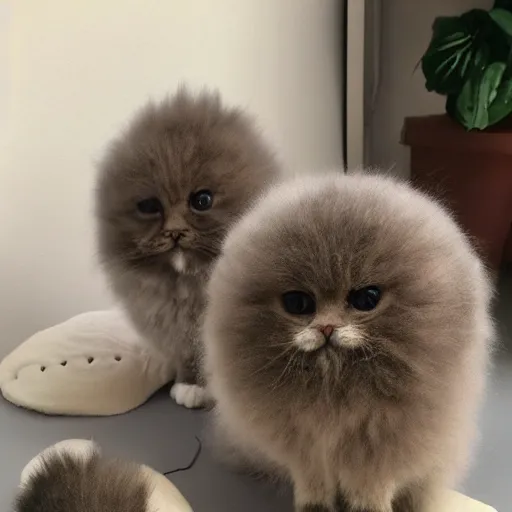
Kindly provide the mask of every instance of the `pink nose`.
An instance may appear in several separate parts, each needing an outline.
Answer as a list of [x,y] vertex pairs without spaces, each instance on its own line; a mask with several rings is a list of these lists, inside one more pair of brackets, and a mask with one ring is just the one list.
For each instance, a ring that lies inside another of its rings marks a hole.
[[180,230],[167,230],[164,232],[164,236],[172,238],[175,241],[177,241],[184,236],[184,232]]
[[328,325],[324,326],[319,326],[319,328],[318,328],[323,335],[328,339],[330,338],[334,330],[334,327],[331,325]]

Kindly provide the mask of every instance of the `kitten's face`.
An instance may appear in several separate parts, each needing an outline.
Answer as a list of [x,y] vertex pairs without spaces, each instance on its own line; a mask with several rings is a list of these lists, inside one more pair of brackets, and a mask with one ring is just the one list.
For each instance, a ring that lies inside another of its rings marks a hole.
[[235,362],[229,364],[239,376],[252,374],[253,383],[270,391],[282,388],[335,389],[342,394],[353,388],[371,390],[393,397],[405,383],[429,374],[433,368],[441,369],[453,354],[463,349],[461,340],[471,327],[476,301],[474,290],[482,276],[478,262],[454,224],[438,207],[407,189],[385,180],[368,177],[340,177],[280,186],[235,228],[229,237],[210,284],[210,303],[205,332],[213,337],[217,354]]
[[360,324],[363,319],[368,321],[382,309],[381,300],[385,294],[381,284],[364,286],[347,291],[342,289],[341,293],[337,293],[330,299],[323,299],[322,294],[309,291],[293,290],[283,293],[280,298],[278,309],[283,311],[298,324],[303,323],[305,327],[292,334],[292,343],[299,350],[305,352],[313,352],[327,350],[331,347],[341,349],[355,349],[365,345],[365,330]]
[[181,273],[195,273],[208,266],[218,253],[221,242],[229,225],[254,201],[275,173],[275,164],[249,121],[236,111],[224,110],[214,96],[204,96],[197,99],[182,94],[157,106],[149,106],[137,116],[126,134],[114,143],[101,168],[97,201],[97,209],[100,226],[100,249],[105,260],[142,267],[168,266]]

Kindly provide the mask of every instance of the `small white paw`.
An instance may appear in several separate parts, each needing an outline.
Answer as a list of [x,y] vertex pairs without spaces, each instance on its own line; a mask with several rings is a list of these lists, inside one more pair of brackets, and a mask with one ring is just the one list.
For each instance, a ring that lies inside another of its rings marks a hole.
[[207,396],[206,391],[203,387],[196,385],[181,383],[176,383],[171,387],[170,396],[174,399],[176,403],[190,409],[203,407],[207,401]]

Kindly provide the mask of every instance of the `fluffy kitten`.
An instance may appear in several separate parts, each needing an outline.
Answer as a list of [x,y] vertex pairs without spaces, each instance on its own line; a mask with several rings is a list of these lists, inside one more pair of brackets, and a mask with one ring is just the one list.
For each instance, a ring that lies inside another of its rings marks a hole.
[[282,469],[293,483],[297,511],[417,512],[429,509],[439,488],[453,484],[463,471],[474,432],[475,416],[483,389],[493,331],[489,311],[491,292],[486,272],[463,234],[443,209],[428,198],[393,180],[376,177],[332,175],[299,179],[277,186],[231,231],[211,278],[204,330],[207,375],[216,404],[216,424],[221,433],[244,457]]
[[96,201],[100,256],[113,289],[141,334],[163,351],[173,364],[174,384],[170,393],[177,402],[188,407],[202,406],[204,398],[197,371],[198,333],[205,302],[205,286],[212,263],[217,256],[228,226],[244,212],[276,175],[277,166],[273,156],[250,119],[239,110],[223,106],[217,94],[204,93],[195,98],[182,89],[177,95],[158,104],[150,103],[137,114],[123,134],[114,140],[100,165]]
[[78,452],[71,450],[63,451],[52,450],[43,456],[38,457],[37,463],[28,474],[21,477],[23,481],[14,506],[14,512],[151,512],[150,503],[151,487],[139,466],[113,460],[103,459],[93,444],[92,448]]

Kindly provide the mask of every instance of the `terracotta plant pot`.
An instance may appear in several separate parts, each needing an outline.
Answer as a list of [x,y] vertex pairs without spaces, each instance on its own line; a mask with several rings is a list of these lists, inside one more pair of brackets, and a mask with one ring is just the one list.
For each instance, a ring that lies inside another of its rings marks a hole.
[[505,253],[512,261],[512,127],[503,126],[481,132],[468,132],[445,115],[437,115],[422,117],[410,117],[405,119],[402,135],[402,143],[411,148],[411,180],[417,187],[438,197],[452,210],[461,226],[473,239],[482,256],[490,268],[497,271],[505,259]]

